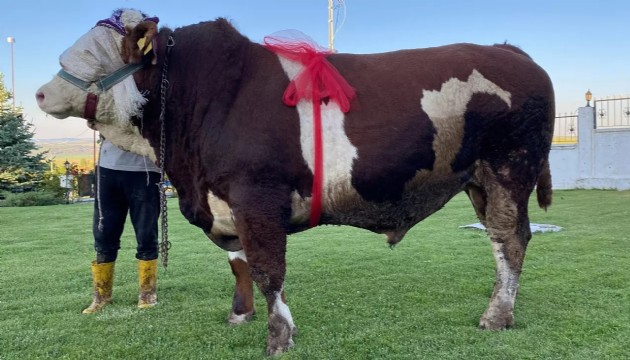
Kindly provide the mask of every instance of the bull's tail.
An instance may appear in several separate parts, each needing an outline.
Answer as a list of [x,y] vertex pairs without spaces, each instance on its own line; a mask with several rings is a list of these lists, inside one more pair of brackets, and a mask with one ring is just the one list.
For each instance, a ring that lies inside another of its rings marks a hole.
[[543,165],[542,170],[537,182],[537,186],[536,190],[537,196],[537,200],[540,207],[545,210],[551,205],[552,201],[552,185],[550,169],[549,163],[548,159],[545,159]]

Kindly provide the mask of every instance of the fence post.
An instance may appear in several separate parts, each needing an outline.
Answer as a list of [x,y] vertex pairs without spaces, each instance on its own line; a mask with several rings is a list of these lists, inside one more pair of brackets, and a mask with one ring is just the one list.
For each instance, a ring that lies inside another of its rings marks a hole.
[[589,106],[585,107],[580,107],[578,110],[578,156],[579,162],[578,179],[587,179],[593,177],[593,158],[594,154],[593,143],[593,136],[595,120],[595,108]]

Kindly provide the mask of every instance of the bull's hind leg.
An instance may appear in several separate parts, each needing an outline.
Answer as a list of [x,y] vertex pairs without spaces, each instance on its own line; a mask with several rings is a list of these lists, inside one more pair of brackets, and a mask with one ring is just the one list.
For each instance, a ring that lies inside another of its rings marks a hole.
[[493,252],[496,263],[496,280],[493,292],[487,309],[480,319],[480,328],[495,330],[508,328],[514,325],[513,311],[519,284],[519,279],[528,242],[531,237],[527,208],[528,199],[532,188],[518,184],[510,184],[505,182],[489,181],[483,191],[473,190],[469,195],[477,212],[481,212],[480,219],[485,225],[492,244]]
[[255,313],[253,287],[253,281],[250,274],[250,270],[244,250],[233,252],[229,252],[228,255],[229,262],[232,272],[235,276],[236,282],[231,311],[227,320],[229,324],[236,325],[242,324],[250,321]]

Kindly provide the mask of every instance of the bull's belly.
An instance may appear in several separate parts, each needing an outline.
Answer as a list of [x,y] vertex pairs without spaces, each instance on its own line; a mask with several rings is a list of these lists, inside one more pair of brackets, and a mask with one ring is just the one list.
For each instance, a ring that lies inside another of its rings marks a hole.
[[[418,179],[409,183],[399,200],[394,201],[372,202],[364,200],[356,191],[348,191],[345,185],[328,187],[323,197],[324,201],[320,225],[346,225],[361,228],[380,233],[390,233],[403,234],[420,221],[442,208],[450,199],[463,190],[465,185],[460,175],[452,174],[439,181],[433,179],[429,181]],[[207,197],[214,219],[210,235],[216,238],[234,237],[238,236],[232,212],[228,204],[210,192]],[[295,191],[292,195],[292,210],[288,233],[295,233],[308,229],[311,209],[311,197],[303,198]]]
[[464,189],[465,184],[460,177],[454,175],[450,178],[437,181],[414,183],[409,184],[399,200],[376,202],[369,202],[362,199],[355,193],[342,201],[338,201],[323,214],[321,219],[323,224],[346,225],[361,228],[380,233],[405,232],[422,220],[439,210],[452,198]]

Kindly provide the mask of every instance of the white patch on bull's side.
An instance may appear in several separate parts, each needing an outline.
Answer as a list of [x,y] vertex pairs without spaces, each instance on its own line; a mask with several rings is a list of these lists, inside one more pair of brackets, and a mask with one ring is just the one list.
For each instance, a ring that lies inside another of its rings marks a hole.
[[475,93],[485,93],[498,96],[511,108],[511,94],[485,78],[484,76],[475,69],[465,82],[454,78],[450,79],[444,83],[439,91],[424,90],[421,102],[422,108],[431,119],[448,118],[463,116],[466,110],[467,104]]
[[231,208],[229,206],[226,202],[219,198],[210,191],[208,193],[208,203],[212,214],[214,218],[211,230],[211,234],[215,236],[237,236],[236,228]]
[[[350,141],[345,132],[344,126],[345,116],[336,102],[331,102],[321,105],[324,170],[323,192],[322,196],[324,206],[331,204],[339,193],[348,192],[348,189],[352,189],[351,182],[351,174],[353,162],[358,156],[357,149]],[[300,122],[300,136],[302,155],[310,170],[314,170],[313,104],[310,100],[300,100],[297,105]],[[281,64],[289,79],[293,79],[305,67],[297,62],[291,61],[279,56]]]
[[291,215],[290,223],[295,225],[300,224],[305,224],[309,222],[310,215],[311,199],[310,197],[302,198],[297,191],[293,191],[291,195],[292,204],[291,205],[292,212]]
[[424,90],[420,101],[422,109],[430,118],[436,129],[436,134],[433,145],[436,157],[433,171],[450,171],[450,165],[459,151],[464,134],[464,116],[469,102],[475,93],[485,93],[498,96],[511,108],[511,94],[490,81],[475,69],[465,82],[453,77],[442,84],[440,90]]
[[[214,219],[211,232],[214,236],[238,236],[232,211],[228,203],[219,198],[210,191],[208,193],[208,203]],[[309,222],[311,198],[302,198],[297,191],[293,191],[291,202],[292,213],[291,214],[290,223],[295,225],[305,224]]]
[[234,260],[239,259],[245,262],[247,262],[247,259],[244,250],[241,250],[233,252],[228,252],[228,257],[229,261],[233,261]]
[[503,304],[508,303],[513,307],[518,288],[518,279],[519,277],[517,273],[511,269],[504,253],[504,244],[495,242],[493,240],[492,244],[493,250],[493,254],[495,258],[497,269],[497,276],[500,284],[501,284],[496,294],[496,299],[492,299],[491,304],[497,302],[497,304]]
[[282,317],[286,320],[292,330],[295,327],[290,310],[287,304],[282,301],[282,295],[281,297],[283,287],[279,292],[275,292],[275,299],[272,308],[272,312]]

